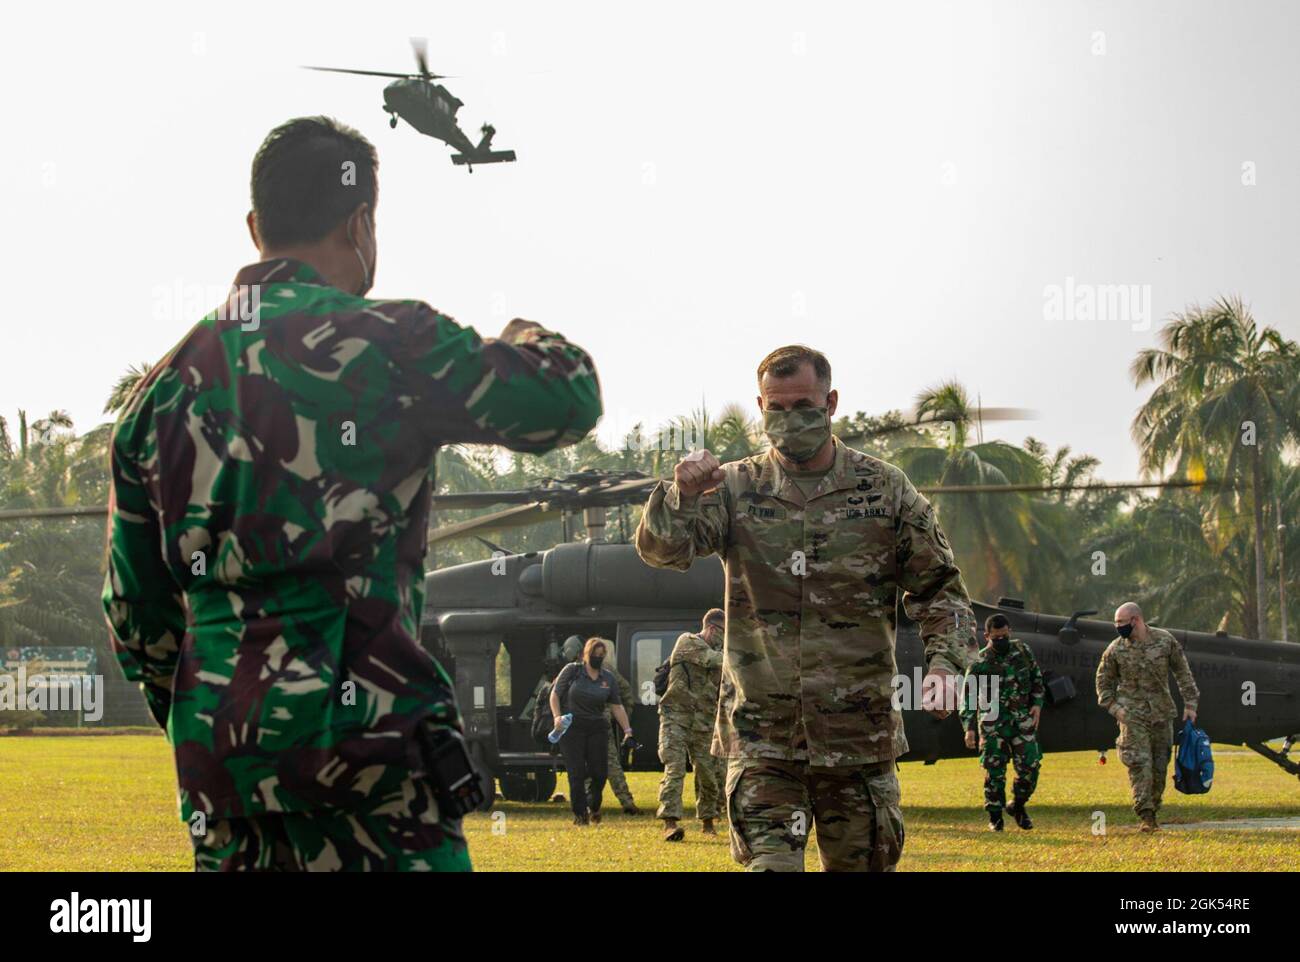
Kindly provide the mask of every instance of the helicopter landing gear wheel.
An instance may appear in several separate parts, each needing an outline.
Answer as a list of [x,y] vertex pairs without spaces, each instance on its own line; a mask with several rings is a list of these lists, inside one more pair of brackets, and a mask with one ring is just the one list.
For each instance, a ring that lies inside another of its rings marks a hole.
[[556,773],[544,769],[531,771],[506,771],[499,777],[498,782],[503,797],[508,801],[532,803],[548,801],[554,793],[556,784]]
[[397,125],[397,119],[396,115],[390,115],[390,119],[389,123],[391,128],[395,128]]

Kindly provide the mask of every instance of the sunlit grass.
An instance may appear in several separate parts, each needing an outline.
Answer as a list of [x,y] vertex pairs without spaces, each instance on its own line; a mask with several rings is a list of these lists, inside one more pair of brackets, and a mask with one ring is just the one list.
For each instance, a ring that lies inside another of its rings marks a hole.
[[[1125,771],[1112,751],[1109,765],[1097,766],[1095,753],[1047,755],[1038,792],[1030,806],[1036,828],[1024,833],[1009,822],[1001,835],[988,834],[981,806],[981,774],[975,758],[901,767],[907,839],[900,871],[1003,870],[1300,870],[1300,831],[1207,831],[1136,833]],[[0,870],[190,870],[192,860],[185,830],[177,815],[173,765],[168,744],[160,736],[0,737]],[[465,822],[474,864],[479,871],[595,870],[600,871],[733,871],[724,828],[717,839],[705,839],[691,819],[683,843],[663,843],[653,812],[659,773],[634,773],[628,779],[645,815],[625,817],[607,793],[605,819],[599,826],[573,827],[567,803],[524,804],[499,801],[495,813],[471,815]],[[1217,746],[1215,787],[1207,796],[1184,796],[1168,789],[1162,819],[1170,823],[1300,815],[1300,781],[1246,750]],[[1106,835],[1094,835],[1097,811],[1105,815]],[[810,845],[807,867],[816,869],[815,837]],[[686,804],[690,813],[694,801],[688,776]]]

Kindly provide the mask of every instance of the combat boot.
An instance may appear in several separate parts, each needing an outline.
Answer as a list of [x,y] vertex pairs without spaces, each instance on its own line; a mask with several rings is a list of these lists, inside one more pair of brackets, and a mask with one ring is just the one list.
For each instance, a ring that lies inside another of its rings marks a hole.
[[989,818],[988,831],[999,832],[1004,831],[1004,823],[1002,813],[989,814]]
[[631,816],[635,816],[640,814],[640,809],[634,804],[629,803],[628,805],[624,805],[622,809],[624,813]]
[[679,826],[676,819],[665,819],[665,824],[664,841],[669,842],[677,842],[683,840],[684,836],[684,829]]
[[1154,832],[1160,830],[1154,813],[1150,812],[1145,812],[1141,814],[1141,822],[1140,831],[1146,833]]
[[578,826],[586,826],[589,824],[588,817],[586,814],[574,815],[573,825]]
[[701,831],[702,835],[706,836],[717,837],[717,832],[714,826],[714,819],[702,819],[702,827]]
[[1011,816],[1017,825],[1023,830],[1029,830],[1033,828],[1033,824],[1026,811],[1023,802],[1009,806],[1006,811]]

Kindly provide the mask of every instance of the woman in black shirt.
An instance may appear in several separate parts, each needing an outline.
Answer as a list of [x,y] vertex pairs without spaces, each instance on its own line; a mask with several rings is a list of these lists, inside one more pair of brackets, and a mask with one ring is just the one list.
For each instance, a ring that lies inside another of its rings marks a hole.
[[[602,639],[593,636],[586,641],[581,660],[565,666],[555,680],[550,697],[550,704],[556,731],[560,728],[562,714],[573,714],[572,724],[559,741],[567,773],[575,826],[599,822],[603,788],[606,780],[609,731],[605,710],[606,705],[624,733],[624,741],[631,739],[632,733],[626,710],[620,701],[617,680],[611,672],[601,667],[608,648]],[[584,784],[587,778],[591,778],[590,812]]]

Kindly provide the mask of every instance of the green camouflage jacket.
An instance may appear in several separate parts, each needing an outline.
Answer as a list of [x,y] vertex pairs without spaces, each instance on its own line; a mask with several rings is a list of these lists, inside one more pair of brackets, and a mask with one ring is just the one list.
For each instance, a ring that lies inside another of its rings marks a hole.
[[581,440],[601,415],[600,391],[590,357],[555,333],[528,330],[511,343],[488,341],[420,302],[367,300],[328,286],[312,268],[294,260],[272,260],[241,269],[230,302],[198,323],[139,385],[112,436],[108,569],[103,598],[115,650],[128,678],[141,681],[153,715],[166,729],[176,754],[183,819],[200,810],[216,817],[349,806],[390,791],[422,766],[415,737],[421,725],[461,727],[449,677],[418,642],[433,458],[439,444],[458,442],[492,443],[538,453]]
[[[999,656],[990,643],[979,651],[977,659],[967,670],[960,715],[963,728],[969,731],[977,731],[981,714],[995,714],[995,718],[985,720],[986,724],[993,725],[1002,722],[1014,723],[1027,716],[1031,707],[1042,707],[1046,700],[1046,690],[1043,675],[1030,648],[1024,642],[1013,638],[1007,656]],[[996,713],[980,712],[977,698],[981,696],[988,698],[987,706],[992,709],[994,693],[989,680],[979,683],[981,679],[997,678]]]
[[1181,645],[1172,634],[1160,628],[1148,627],[1148,640],[1140,642],[1133,638],[1116,637],[1102,654],[1096,674],[1095,684],[1099,705],[1113,715],[1118,708],[1124,708],[1131,722],[1162,723],[1176,718],[1177,713],[1168,684],[1168,675],[1172,670],[1186,708],[1196,711],[1199,693]]
[[713,731],[715,724],[723,659],[722,648],[713,648],[700,634],[684,633],[679,636],[670,655],[668,685],[658,704],[660,713],[698,731]]
[[897,467],[846,447],[836,438],[834,463],[809,500],[784,474],[773,452],[723,465],[725,481],[716,491],[683,501],[675,484],[661,483],[652,491],[636,534],[637,551],[648,565],[686,570],[696,558],[718,553],[725,561],[727,621],[718,720],[711,752],[720,757],[759,757],[808,761],[817,766],[859,765],[891,759],[908,750],[901,715],[892,705],[896,607],[900,594],[907,614],[919,623],[928,668],[943,667],[960,678],[969,659],[966,643],[975,623],[960,573],[931,507]]

